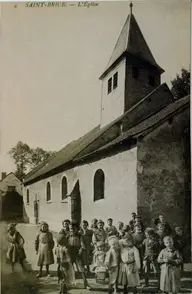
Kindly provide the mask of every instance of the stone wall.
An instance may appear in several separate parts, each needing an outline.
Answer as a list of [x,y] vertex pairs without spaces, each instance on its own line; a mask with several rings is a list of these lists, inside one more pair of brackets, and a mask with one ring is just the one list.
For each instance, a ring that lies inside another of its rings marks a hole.
[[159,213],[164,213],[166,218],[173,227],[179,225],[185,226],[186,230],[189,230],[190,208],[189,206],[190,192],[189,188],[190,174],[189,140],[187,144],[185,133],[188,128],[189,130],[189,108],[181,112],[159,126],[143,138],[138,141],[138,162],[137,166],[138,174],[137,178],[138,186],[138,211],[146,221],[146,224],[150,225],[153,217],[157,217]]

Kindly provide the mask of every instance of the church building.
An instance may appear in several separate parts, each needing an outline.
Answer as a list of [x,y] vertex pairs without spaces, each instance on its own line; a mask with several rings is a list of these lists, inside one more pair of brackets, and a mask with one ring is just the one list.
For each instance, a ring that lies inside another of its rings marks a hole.
[[179,100],[175,100],[170,90],[166,84],[161,84],[161,76],[164,71],[157,63],[150,50],[132,12],[132,3],[129,13],[107,65],[100,77],[102,90],[101,99],[101,113],[100,124],[79,139],[73,141],[43,163],[28,173],[24,180],[24,186],[23,190],[25,209],[31,223],[46,220],[52,230],[58,231],[63,219],[71,219],[80,222],[84,220],[90,221],[94,218],[106,220],[111,216],[115,223],[122,220],[126,225],[131,217],[132,212],[138,213],[143,219],[146,225],[151,225],[152,219],[163,213],[172,226],[182,225],[190,231],[190,145],[189,141],[190,127],[190,96],[185,97]]

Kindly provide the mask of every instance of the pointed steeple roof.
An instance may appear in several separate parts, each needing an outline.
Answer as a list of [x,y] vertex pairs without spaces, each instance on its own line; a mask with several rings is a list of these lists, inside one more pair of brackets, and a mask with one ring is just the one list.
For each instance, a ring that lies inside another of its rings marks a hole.
[[130,5],[130,13],[127,18],[113,51],[111,57],[107,66],[104,72],[100,78],[104,77],[117,60],[122,56],[127,53],[138,58],[159,69],[162,74],[164,71],[156,62],[149,48],[141,31],[133,14],[132,13],[132,2]]

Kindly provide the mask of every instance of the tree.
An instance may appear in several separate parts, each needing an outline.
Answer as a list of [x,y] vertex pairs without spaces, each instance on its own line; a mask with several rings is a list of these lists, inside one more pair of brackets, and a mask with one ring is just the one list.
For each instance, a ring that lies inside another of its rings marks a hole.
[[175,99],[179,99],[185,97],[185,96],[190,94],[190,72],[183,68],[181,71],[181,73],[180,77],[178,73],[176,76],[176,78],[171,81],[172,86],[171,90],[175,98]]
[[49,151],[46,151],[41,148],[38,147],[34,149],[29,147],[26,143],[19,141],[16,146],[11,149],[8,154],[10,155],[14,162],[16,166],[16,170],[15,173],[17,177],[21,180],[25,177],[26,173],[47,159],[56,152]]

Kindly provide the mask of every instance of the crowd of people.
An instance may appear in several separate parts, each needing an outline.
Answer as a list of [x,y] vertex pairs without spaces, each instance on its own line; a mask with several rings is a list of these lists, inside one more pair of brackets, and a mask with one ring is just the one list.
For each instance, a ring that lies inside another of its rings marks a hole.
[[[85,219],[80,226],[76,223],[65,220],[62,223],[62,228],[55,241],[47,223],[45,222],[40,223],[39,232],[35,241],[35,250],[38,256],[39,273],[36,275],[39,279],[42,275],[43,266],[46,266],[46,275],[50,277],[49,266],[53,264],[55,255],[58,266],[57,270],[60,283],[60,294],[66,294],[71,285],[75,284],[75,268],[81,275],[85,289],[92,290],[88,282],[89,273],[94,271],[97,283],[105,283],[106,277],[108,278],[108,293],[118,292],[118,287],[123,285],[124,293],[128,293],[130,288],[133,293],[137,293],[137,287],[141,286],[140,281],[144,277],[144,286],[149,286],[149,280],[151,272],[153,273],[158,282],[158,291],[166,293],[179,293],[180,285],[180,276],[183,266],[183,260],[182,256],[186,243],[181,226],[177,227],[173,230],[161,214],[154,222],[154,228],[145,228],[141,218],[132,212],[132,218],[128,225],[124,224],[119,221],[115,227],[112,219],[108,218],[106,226],[102,220],[93,219],[89,228],[88,222]],[[26,257],[23,246],[24,240],[20,233],[16,229],[15,223],[8,226],[8,245],[7,258],[11,261],[12,271],[14,271],[14,263],[19,262],[25,271],[24,260]]]

